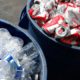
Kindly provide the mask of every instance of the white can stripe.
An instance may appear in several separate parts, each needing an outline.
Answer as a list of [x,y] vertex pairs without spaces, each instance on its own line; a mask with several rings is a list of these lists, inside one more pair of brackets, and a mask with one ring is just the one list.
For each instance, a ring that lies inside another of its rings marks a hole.
[[47,30],[51,33],[53,33],[56,28],[59,27],[59,24],[55,24],[57,25],[53,25],[47,28]]

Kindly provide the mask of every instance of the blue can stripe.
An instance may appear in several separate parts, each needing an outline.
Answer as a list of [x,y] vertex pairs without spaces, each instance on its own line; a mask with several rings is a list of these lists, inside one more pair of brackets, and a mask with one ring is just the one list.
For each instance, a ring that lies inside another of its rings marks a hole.
[[9,54],[9,56],[8,54],[5,58],[5,60],[9,61],[7,62],[9,63],[13,66],[15,66],[15,68],[20,67],[20,66],[21,65],[16,62],[15,61],[13,57]]
[[13,58],[11,55],[9,55],[4,58],[9,62],[14,59]]
[[22,70],[22,66],[18,67],[17,66],[17,70]]
[[21,65],[19,64],[17,64],[17,61],[16,63],[14,59],[10,54],[6,56],[5,59],[5,60],[9,61],[8,62],[11,66],[12,67],[16,70],[15,77],[16,79],[20,79],[22,74],[22,72],[23,70]]
[[17,67],[17,72],[16,70],[15,78],[20,79],[21,79],[22,74],[23,70],[21,66],[19,67]]
[[17,79],[21,79],[22,73],[22,71],[16,71],[15,78]]

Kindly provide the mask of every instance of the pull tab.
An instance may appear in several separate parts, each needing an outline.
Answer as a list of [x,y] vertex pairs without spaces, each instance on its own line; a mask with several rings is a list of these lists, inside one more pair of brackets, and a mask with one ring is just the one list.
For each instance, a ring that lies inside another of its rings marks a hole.
[[61,27],[56,28],[56,38],[61,38],[66,36],[68,32],[68,29],[63,27],[64,26],[59,26]]

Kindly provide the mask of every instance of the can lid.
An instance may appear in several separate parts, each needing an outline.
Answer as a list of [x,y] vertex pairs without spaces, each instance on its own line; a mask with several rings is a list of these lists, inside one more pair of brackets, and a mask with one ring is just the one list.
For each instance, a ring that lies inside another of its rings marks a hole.
[[56,27],[55,33],[56,31],[56,36],[57,38],[61,38],[66,36],[68,32],[68,29],[66,28],[63,27],[65,26],[61,26],[57,28]]

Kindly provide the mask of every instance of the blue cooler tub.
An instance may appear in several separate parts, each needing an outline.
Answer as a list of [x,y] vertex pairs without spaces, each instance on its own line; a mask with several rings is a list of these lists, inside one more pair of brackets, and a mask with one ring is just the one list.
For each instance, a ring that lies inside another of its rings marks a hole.
[[24,41],[24,45],[26,45],[30,42],[32,42],[34,45],[39,54],[40,59],[41,67],[40,80],[47,80],[47,67],[45,58],[43,53],[39,45],[38,44],[28,32],[17,26],[13,25],[10,23],[6,21],[0,19],[0,28],[4,28],[8,30],[12,36],[15,36],[20,38]]

